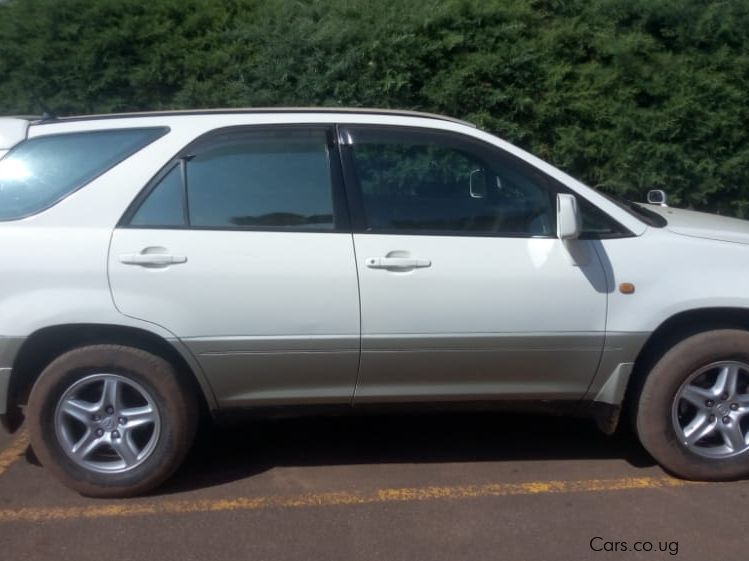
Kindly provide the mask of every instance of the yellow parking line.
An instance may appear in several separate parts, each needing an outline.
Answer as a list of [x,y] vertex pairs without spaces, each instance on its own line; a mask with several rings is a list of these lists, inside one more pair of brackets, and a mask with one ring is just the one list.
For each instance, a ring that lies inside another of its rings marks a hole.
[[436,486],[409,488],[388,488],[367,492],[345,491],[313,493],[290,496],[265,496],[207,500],[128,502],[123,501],[111,504],[70,507],[36,507],[0,510],[0,522],[29,521],[33,522],[108,517],[127,517],[149,515],[200,513],[224,511],[258,510],[272,508],[293,508],[373,504],[380,503],[467,499],[472,498],[588,492],[594,492],[669,488],[689,485],[691,483],[667,477],[642,477],[602,480],[564,481],[543,481],[519,483],[495,483],[479,485]]
[[29,442],[29,437],[27,431],[22,431],[13,441],[9,447],[0,452],[0,476],[18,459],[24,454]]

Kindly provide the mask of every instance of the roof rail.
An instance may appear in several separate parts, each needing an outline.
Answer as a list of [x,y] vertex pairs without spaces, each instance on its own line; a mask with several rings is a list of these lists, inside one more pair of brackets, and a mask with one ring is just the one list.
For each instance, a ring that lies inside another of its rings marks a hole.
[[228,108],[185,110],[174,110],[86,115],[81,115],[65,117],[59,117],[53,122],[67,122],[74,121],[142,117],[193,115],[222,114],[284,113],[345,113],[375,115],[387,115],[425,118],[453,122],[477,128],[475,124],[452,117],[431,113],[406,110],[385,109],[377,108],[333,107],[255,107],[251,108]]

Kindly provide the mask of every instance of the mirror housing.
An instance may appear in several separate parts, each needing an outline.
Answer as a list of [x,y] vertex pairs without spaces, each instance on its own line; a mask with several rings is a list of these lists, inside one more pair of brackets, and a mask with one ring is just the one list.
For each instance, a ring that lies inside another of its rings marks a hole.
[[664,190],[649,190],[646,199],[649,204],[654,204],[663,206],[667,206],[667,196]]
[[574,195],[561,193],[557,195],[557,235],[560,240],[572,240],[576,239],[580,236],[582,229],[582,217],[578,207],[577,201]]

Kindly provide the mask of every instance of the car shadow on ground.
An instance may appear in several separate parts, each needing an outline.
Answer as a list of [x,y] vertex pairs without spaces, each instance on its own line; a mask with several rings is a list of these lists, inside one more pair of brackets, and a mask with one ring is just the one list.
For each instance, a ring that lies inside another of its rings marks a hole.
[[489,413],[446,413],[422,415],[387,415],[298,418],[270,420],[256,420],[240,425],[209,427],[203,429],[184,465],[168,482],[155,491],[155,495],[173,494],[222,484],[250,477],[279,466],[311,466],[392,463],[433,463],[607,459],[622,459],[638,469],[653,466],[654,462],[641,446],[631,431],[625,429],[612,436],[602,435],[591,421],[547,416]]

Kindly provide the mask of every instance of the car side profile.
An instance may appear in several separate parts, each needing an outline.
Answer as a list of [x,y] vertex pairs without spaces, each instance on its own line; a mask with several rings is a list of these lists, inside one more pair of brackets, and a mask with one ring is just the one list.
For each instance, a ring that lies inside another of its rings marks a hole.
[[130,496],[155,488],[174,472],[189,450],[201,413],[217,416],[236,410],[357,410],[385,404],[417,409],[420,404],[492,405],[589,417],[610,434],[626,413],[647,451],[670,472],[688,479],[721,480],[746,477],[749,471],[749,222],[658,205],[615,201],[518,148],[465,122],[435,115],[400,111],[337,108],[217,110],[31,119],[6,117],[0,123],[0,417],[10,432],[26,420],[34,450],[42,464],[73,489],[90,496]]

